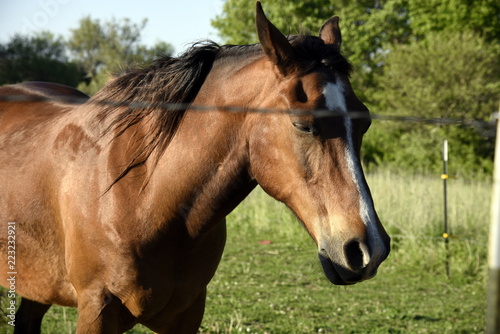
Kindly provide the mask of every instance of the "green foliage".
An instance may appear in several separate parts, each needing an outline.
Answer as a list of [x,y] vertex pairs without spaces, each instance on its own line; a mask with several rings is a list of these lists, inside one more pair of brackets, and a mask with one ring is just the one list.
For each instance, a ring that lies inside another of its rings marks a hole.
[[442,117],[487,119],[498,106],[498,99],[500,95],[500,68],[497,63],[500,58],[500,45],[491,45],[487,43],[479,36],[471,32],[454,32],[442,31],[428,33],[425,39],[414,41],[407,44],[395,45],[390,48],[385,59],[384,74],[380,79],[380,83],[384,91],[374,95],[381,109],[387,112],[397,110],[399,114],[427,117]]
[[[500,47],[485,42],[483,38],[471,32],[456,32],[442,31],[428,33],[425,39],[413,41],[407,44],[393,45],[385,59],[384,74],[380,79],[380,84],[385,90],[372,94],[376,104],[371,108],[374,112],[382,114],[395,114],[428,118],[488,119],[498,106],[498,99],[500,95],[500,68],[497,63],[500,56]],[[445,139],[449,139],[453,160],[457,168],[456,173],[469,176],[475,173],[492,173],[493,139],[486,137],[476,129],[453,126],[431,126],[419,124],[400,124],[396,126],[377,124],[366,137],[365,162],[390,164],[412,169],[439,168],[441,143]]]
[[496,0],[483,0],[479,1],[459,0],[415,0],[411,1],[407,1],[410,15],[411,27],[414,35],[421,37],[432,31],[440,31],[461,32],[470,31],[480,35],[489,42],[500,41],[500,2]]
[[64,42],[61,38],[56,38],[51,34],[47,32],[42,32],[30,37],[18,35],[14,36],[6,45],[0,45],[0,84],[17,83],[24,81],[52,81],[72,86],[76,86],[82,79],[82,73],[78,65],[74,62],[70,62],[67,57]]

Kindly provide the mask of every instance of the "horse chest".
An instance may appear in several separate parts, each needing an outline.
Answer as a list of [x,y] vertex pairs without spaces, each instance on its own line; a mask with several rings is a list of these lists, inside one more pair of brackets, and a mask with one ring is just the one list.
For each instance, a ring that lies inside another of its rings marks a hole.
[[[112,292],[118,296],[133,315],[139,318],[152,318],[170,316],[186,310],[206,288],[215,273],[221,258],[225,243],[226,233],[225,222],[221,222],[197,240],[184,244],[171,243],[170,247],[159,240],[155,247],[150,246],[151,250],[141,258],[137,258],[130,268],[133,274],[127,276],[119,275],[125,279],[118,290]],[[163,242],[168,244],[169,240]]]

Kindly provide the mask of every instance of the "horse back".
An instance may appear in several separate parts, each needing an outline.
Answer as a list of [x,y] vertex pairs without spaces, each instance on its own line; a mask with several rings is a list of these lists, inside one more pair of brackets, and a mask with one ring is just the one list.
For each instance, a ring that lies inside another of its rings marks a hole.
[[84,99],[88,99],[88,96],[82,92],[72,87],[60,84],[47,82],[35,82],[26,82],[12,85],[8,85],[0,87],[0,96],[13,95],[22,95],[33,96],[33,95],[45,97],[62,97],[66,96],[71,97],[71,96]]
[[10,130],[15,132],[21,130],[25,127],[33,127],[44,121],[51,121],[51,118],[56,116],[72,108],[72,105],[68,103],[72,99],[82,102],[89,98],[87,95],[71,87],[54,83],[42,82],[27,82],[18,84],[4,86],[0,87],[0,136]]
[[[41,82],[27,82],[13,85],[8,85],[0,87],[0,128],[14,118],[20,118],[27,120],[30,113],[34,113],[38,119],[52,115],[68,109],[71,98],[76,101],[83,102],[89,98],[87,95],[71,87],[55,83]],[[8,116],[9,120],[3,118],[7,118]]]

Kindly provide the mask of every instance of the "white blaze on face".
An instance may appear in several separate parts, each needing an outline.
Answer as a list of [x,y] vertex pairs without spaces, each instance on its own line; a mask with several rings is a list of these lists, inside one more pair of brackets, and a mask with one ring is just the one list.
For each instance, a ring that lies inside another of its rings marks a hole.
[[[352,121],[350,117],[343,117],[346,133],[346,141],[345,156],[348,167],[354,183],[357,187],[359,195],[360,216],[362,220],[367,228],[368,240],[372,253],[372,257],[376,257],[383,253],[384,246],[377,227],[377,221],[372,199],[364,182],[360,163],[355,153],[352,130]],[[327,109],[345,114],[348,112],[344,94],[344,85],[339,79],[336,83],[329,83],[324,87],[323,94],[325,98]]]

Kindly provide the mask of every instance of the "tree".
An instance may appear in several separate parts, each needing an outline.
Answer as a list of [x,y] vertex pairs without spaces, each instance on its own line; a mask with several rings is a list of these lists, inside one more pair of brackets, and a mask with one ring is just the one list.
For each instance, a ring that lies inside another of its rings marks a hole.
[[114,19],[101,23],[100,20],[94,20],[89,17],[85,17],[80,20],[79,27],[71,30],[71,36],[67,43],[74,59],[82,65],[86,74],[87,82],[85,85],[80,85],[79,88],[89,94],[93,94],[104,85],[108,78],[110,73],[116,72],[125,68],[138,66],[139,64],[148,63],[155,59],[159,54],[168,55],[172,54],[173,50],[172,46],[164,42],[160,42],[151,48],[149,48],[140,43],[141,39],[141,33],[147,23],[146,18],[139,24],[132,23],[129,19],[124,19],[120,21]]
[[0,84],[4,84],[17,83],[25,81],[51,81],[76,87],[82,79],[82,72],[77,64],[68,60],[64,43],[61,37],[56,38],[50,33],[44,31],[33,36],[29,36],[15,35],[9,42],[4,45],[0,45]]
[[421,37],[432,31],[444,31],[457,32],[472,31],[484,38],[486,42],[496,42],[500,41],[500,2],[496,0],[483,0],[479,1],[461,0],[414,0],[408,2],[410,24],[414,35]]

